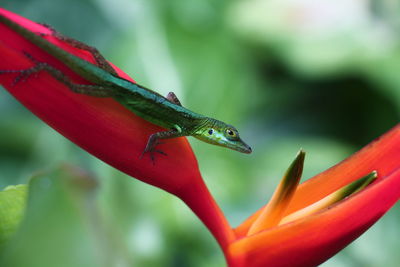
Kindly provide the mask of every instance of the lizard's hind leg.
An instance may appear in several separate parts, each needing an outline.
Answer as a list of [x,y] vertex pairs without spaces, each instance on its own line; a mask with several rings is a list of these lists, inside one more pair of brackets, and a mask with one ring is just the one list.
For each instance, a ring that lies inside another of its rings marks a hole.
[[74,82],[67,76],[58,69],[44,62],[40,62],[35,59],[29,54],[25,52],[25,55],[31,59],[35,64],[35,65],[27,69],[15,70],[0,70],[0,74],[13,73],[20,73],[14,80],[12,84],[13,86],[20,82],[24,82],[32,75],[37,76],[40,71],[46,71],[52,76],[67,86],[71,91],[92,96],[101,97],[112,97],[114,94],[112,89],[104,86],[98,85],[79,84]]
[[[87,51],[92,54],[92,55],[96,62],[96,65],[101,68],[113,74],[114,75],[118,76],[116,72],[108,62],[103,56],[97,49],[97,48],[90,46],[82,42],[67,36],[65,36],[60,33],[54,29],[54,28],[47,24],[40,24],[42,25],[50,30],[53,34],[50,34],[59,40],[65,42],[74,47],[80,49]],[[46,36],[46,34],[41,34],[42,36]]]

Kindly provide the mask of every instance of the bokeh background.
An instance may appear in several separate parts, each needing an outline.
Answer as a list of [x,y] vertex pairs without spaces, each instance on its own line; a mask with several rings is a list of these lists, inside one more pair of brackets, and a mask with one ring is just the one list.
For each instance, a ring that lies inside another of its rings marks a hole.
[[[206,183],[234,227],[267,202],[283,173],[300,147],[307,152],[303,179],[307,179],[344,159],[398,123],[400,113],[400,0],[347,0],[325,1],[303,0],[185,0],[19,0],[2,2],[0,6],[35,21],[48,23],[63,33],[97,47],[111,61],[124,70],[137,81],[165,95],[173,90],[187,108],[236,125],[243,137],[253,148],[254,154],[246,155],[208,145],[190,138]],[[69,188],[44,180],[41,188],[55,187],[57,192],[46,196],[44,203],[51,203],[59,213],[51,215],[53,229],[48,228],[46,212],[33,229],[24,229],[32,234],[20,235],[16,243],[25,245],[27,256],[36,245],[45,250],[49,257],[63,262],[79,254],[86,260],[74,266],[89,266],[100,258],[104,266],[224,266],[224,258],[212,236],[184,204],[169,194],[124,175],[83,151],[34,116],[2,89],[0,95],[0,187],[27,183],[32,174],[67,162],[88,171],[97,179],[97,186],[88,193],[71,193]],[[400,261],[400,205],[398,204],[360,238],[321,266],[397,266]],[[67,204],[72,201],[83,205],[81,212],[72,212]],[[32,232],[47,235],[46,242],[39,243]],[[95,229],[99,234],[93,239],[86,229]],[[96,253],[86,253],[91,244],[97,248]],[[86,220],[87,213],[92,213],[92,220]]]

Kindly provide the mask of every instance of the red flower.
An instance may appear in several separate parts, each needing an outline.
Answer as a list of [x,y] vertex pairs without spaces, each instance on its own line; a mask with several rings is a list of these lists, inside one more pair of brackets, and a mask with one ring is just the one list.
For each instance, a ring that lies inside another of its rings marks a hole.
[[[180,198],[194,211],[210,230],[221,245],[230,266],[304,266],[317,265],[332,256],[360,235],[382,216],[400,198],[400,124],[382,137],[338,165],[301,184],[287,203],[275,209],[274,223],[249,232],[255,222],[259,223],[262,210],[256,213],[234,230],[229,225],[201,178],[196,159],[186,139],[182,138],[167,140],[162,147],[169,157],[158,156],[155,167],[148,158],[139,159],[150,134],[157,132],[160,128],[138,117],[111,98],[98,98],[74,93],[47,73],[42,71],[37,77],[31,77],[25,82],[12,86],[15,74],[0,75],[0,83],[16,98],[35,114],[70,140],[97,157],[129,175],[170,192]],[[33,63],[22,54],[24,50],[39,60],[46,62],[59,69],[78,83],[88,83],[62,63],[0,23],[0,69],[28,69]],[[309,206],[363,176],[374,170],[378,170],[378,178],[365,189],[334,205],[287,223],[279,224],[283,217]],[[46,28],[0,8],[0,14],[8,17],[34,32],[41,33],[50,33]],[[49,41],[69,52],[94,63],[92,56],[87,52],[73,47],[51,36],[45,36]],[[119,76],[130,78],[116,67]]]

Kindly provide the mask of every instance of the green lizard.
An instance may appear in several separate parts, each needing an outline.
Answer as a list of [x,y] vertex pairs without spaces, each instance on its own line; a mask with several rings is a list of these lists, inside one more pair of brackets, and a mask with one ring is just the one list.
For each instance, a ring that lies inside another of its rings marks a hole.
[[159,139],[175,138],[185,136],[192,136],[208,143],[225,147],[244,153],[251,153],[251,147],[242,141],[236,128],[221,121],[198,114],[183,107],[172,91],[165,97],[151,90],[120,77],[112,67],[96,49],[74,39],[63,36],[49,27],[55,37],[70,44],[75,47],[89,51],[94,57],[96,64],[91,63],[65,51],[43,38],[43,34],[38,34],[30,31],[0,14],[0,22],[14,30],[35,45],[39,47],[65,64],[73,71],[93,84],[77,84],[59,70],[45,62],[39,62],[26,53],[29,58],[36,64],[30,68],[21,70],[0,70],[0,74],[11,73],[20,73],[15,79],[14,84],[27,79],[32,74],[42,71],[47,71],[55,78],[66,85],[74,92],[97,97],[111,97],[134,113],[150,122],[165,128],[169,130],[154,133],[150,136],[142,154],[149,152],[154,164],[153,152],[165,153],[156,149]]

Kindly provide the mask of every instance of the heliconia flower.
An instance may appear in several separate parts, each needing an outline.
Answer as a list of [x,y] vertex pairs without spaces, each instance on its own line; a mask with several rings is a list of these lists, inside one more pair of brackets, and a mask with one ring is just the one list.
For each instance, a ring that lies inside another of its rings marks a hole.
[[[147,142],[149,135],[161,129],[135,115],[111,98],[99,98],[74,93],[46,72],[42,72],[31,78],[12,86],[15,74],[0,74],[0,83],[18,100],[40,118],[73,142],[110,165],[136,178],[170,192],[183,200],[206,225],[219,243],[224,252],[229,266],[236,267],[277,266],[312,266],[322,263],[355,239],[370,227],[400,198],[400,124],[354,155],[330,169],[299,185],[305,153],[300,151],[294,162],[289,168],[269,203],[235,229],[231,228],[204,183],[199,171],[197,161],[186,138],[166,140],[162,148],[169,156],[158,156],[154,166],[149,158],[139,158]],[[37,60],[46,62],[59,69],[78,83],[88,83],[68,68],[61,62],[0,23],[0,70],[26,69],[34,65],[22,52],[28,52]],[[5,10],[0,8],[0,15],[4,15],[37,34],[49,34],[49,29]],[[73,47],[50,35],[45,35],[44,38],[65,50],[90,62],[95,62],[89,52]],[[119,75],[132,81],[125,73],[115,67]]]

